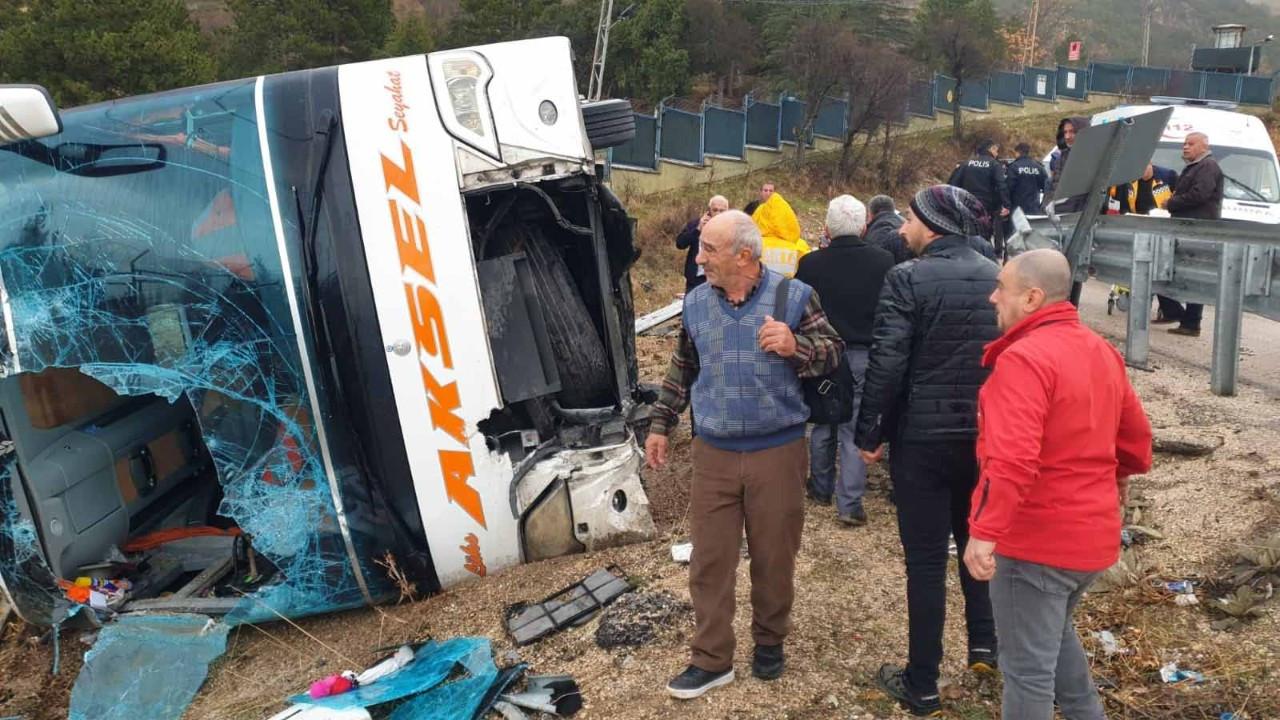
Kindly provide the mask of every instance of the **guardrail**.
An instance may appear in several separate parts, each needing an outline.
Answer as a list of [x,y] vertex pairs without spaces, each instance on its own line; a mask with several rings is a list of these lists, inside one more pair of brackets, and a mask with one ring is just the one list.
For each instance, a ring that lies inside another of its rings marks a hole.
[[[1245,311],[1280,322],[1280,226],[1245,221],[1176,219],[1129,215],[1100,216],[1085,234],[1084,256],[1078,259],[1093,278],[1130,287],[1130,302],[1124,352],[1127,363],[1145,368],[1149,361],[1150,311],[1153,295],[1159,294],[1179,300],[1215,305],[1213,348],[1210,385],[1216,395],[1235,395],[1237,384],[1241,327]],[[1060,215],[1058,226],[1049,218],[1028,218],[1034,232],[1063,248],[1067,246],[1083,214]]]

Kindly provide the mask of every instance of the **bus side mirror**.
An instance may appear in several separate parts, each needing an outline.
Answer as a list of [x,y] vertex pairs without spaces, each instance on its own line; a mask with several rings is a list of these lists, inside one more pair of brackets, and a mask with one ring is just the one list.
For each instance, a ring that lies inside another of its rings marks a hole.
[[37,85],[0,85],[0,144],[4,144],[56,135],[62,131],[62,123],[52,98],[46,89]]

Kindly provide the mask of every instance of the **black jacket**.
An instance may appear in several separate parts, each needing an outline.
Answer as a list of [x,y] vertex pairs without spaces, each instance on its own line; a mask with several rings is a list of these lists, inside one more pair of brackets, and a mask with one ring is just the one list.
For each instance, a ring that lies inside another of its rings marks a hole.
[[964,189],[977,198],[994,221],[998,219],[1002,208],[1011,208],[1009,191],[1006,181],[1004,167],[997,159],[986,153],[976,155],[958,166],[948,179],[948,184]]
[[1206,155],[1199,161],[1186,166],[1176,183],[1173,196],[1167,201],[1165,208],[1174,218],[1220,219],[1224,190],[1224,177],[1217,161],[1210,155]]
[[[913,258],[904,238],[898,235],[888,242],[885,248],[893,255],[896,265]],[[990,241],[978,236],[968,236],[969,247],[993,262],[998,262],[994,247]]]
[[807,254],[800,259],[795,278],[811,286],[818,294],[823,309],[833,326],[845,342],[846,347],[870,347],[876,308],[884,276],[895,263],[890,253],[855,236],[841,236],[833,239],[829,247]]
[[863,396],[857,420],[856,445],[868,451],[893,440],[920,441],[971,440],[977,435],[977,395],[989,372],[980,364],[984,347],[1000,335],[993,306],[987,301],[996,284],[999,267],[976,252],[964,236],[946,236],[931,243],[920,258],[895,266],[886,275],[878,306]]
[[686,281],[686,292],[705,281],[705,276],[699,275],[696,260],[699,250],[700,239],[699,218],[692,219],[677,236],[675,241],[677,249],[687,249],[684,270],[684,274]]
[[883,249],[895,255],[896,262],[902,262],[906,257],[898,259],[894,249],[902,243],[899,231],[905,222],[903,218],[893,211],[887,211],[877,214],[868,224],[865,234],[867,244]]
[[1041,202],[1041,193],[1047,192],[1050,186],[1050,175],[1040,162],[1026,156],[1017,158],[1009,167],[1007,176],[1012,207],[1021,208],[1025,214],[1034,215],[1044,214]]

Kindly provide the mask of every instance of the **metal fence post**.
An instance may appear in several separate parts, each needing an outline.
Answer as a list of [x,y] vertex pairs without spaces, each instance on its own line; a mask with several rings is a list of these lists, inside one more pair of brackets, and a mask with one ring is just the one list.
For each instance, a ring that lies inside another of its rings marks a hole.
[[1245,274],[1248,246],[1241,243],[1222,243],[1218,285],[1218,300],[1215,312],[1213,348],[1211,372],[1211,390],[1216,396],[1235,396],[1239,362],[1239,348],[1243,318],[1243,309],[1245,293]]
[[1125,344],[1125,358],[1129,365],[1145,369],[1149,362],[1150,313],[1152,297],[1152,287],[1154,252],[1157,237],[1148,233],[1136,233],[1134,237],[1132,257],[1130,288],[1130,296]]

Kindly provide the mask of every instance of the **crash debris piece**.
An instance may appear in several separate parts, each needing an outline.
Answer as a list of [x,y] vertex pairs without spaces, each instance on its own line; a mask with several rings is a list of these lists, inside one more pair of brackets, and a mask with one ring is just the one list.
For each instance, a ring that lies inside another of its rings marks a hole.
[[1207,456],[1223,446],[1224,442],[1223,438],[1218,436],[1206,436],[1183,430],[1173,429],[1161,429],[1154,431],[1153,448],[1156,452],[1189,457],[1200,457]]
[[671,549],[672,558],[675,563],[686,564],[691,561],[693,546],[691,542],[687,542],[673,545]]
[[139,718],[169,718],[180,717],[206,678],[209,664],[224,652],[228,625],[203,616],[125,615],[102,629],[94,647],[86,653],[84,665],[73,686],[68,717],[72,720],[135,720]]
[[690,625],[692,614],[692,607],[689,603],[679,600],[668,591],[656,592],[639,592],[624,597],[604,612],[596,631],[596,644],[603,648],[649,645],[657,641],[664,632]]
[[594,573],[585,579],[558,592],[536,604],[528,605],[517,604],[509,607],[506,614],[508,630],[517,646],[525,645],[563,628],[578,625],[586,621],[602,608],[634,588],[614,565]]

